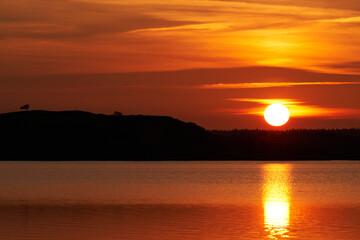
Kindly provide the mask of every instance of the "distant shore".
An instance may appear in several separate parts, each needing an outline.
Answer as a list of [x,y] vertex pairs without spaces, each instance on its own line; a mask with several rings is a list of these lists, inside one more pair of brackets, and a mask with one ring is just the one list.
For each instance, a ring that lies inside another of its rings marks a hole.
[[167,116],[122,115],[118,113],[114,115],[95,114],[81,111],[25,111],[0,114],[0,128],[1,132],[0,159],[5,160],[360,160],[360,129],[295,129],[282,131],[270,130],[207,130],[193,123],[187,123]]

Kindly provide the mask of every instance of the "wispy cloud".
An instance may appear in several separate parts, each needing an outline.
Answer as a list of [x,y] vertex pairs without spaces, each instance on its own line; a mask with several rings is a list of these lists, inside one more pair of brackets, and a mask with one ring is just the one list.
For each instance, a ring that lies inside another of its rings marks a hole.
[[[224,0],[222,1],[237,2],[247,2],[251,3],[270,4],[277,6],[292,6],[307,7],[311,8],[330,9],[348,9],[353,11],[358,10],[360,9],[360,5],[359,1],[355,0],[347,0],[346,2],[338,1],[314,0],[310,1],[300,0],[287,1],[283,0],[270,0],[272,1],[266,0]],[[213,0],[216,1],[218,0]]]
[[351,69],[357,71],[355,70],[359,71],[360,69],[360,61],[355,61],[353,62],[344,62],[329,64],[325,65],[325,63],[323,66],[336,69]]
[[18,0],[16,4],[8,0],[4,0],[0,2],[0,37],[9,39],[14,38],[30,38],[52,40],[60,40],[74,38],[103,36],[105,34],[117,34],[140,29],[170,27],[197,23],[197,21],[178,21],[163,18],[149,14],[148,8],[141,6],[127,5],[121,6],[104,4],[99,1],[92,3],[68,1],[54,1],[50,2],[42,0]]
[[293,99],[270,99],[252,98],[230,98],[232,99],[227,99],[229,100],[243,102],[252,102],[256,103],[269,105],[271,104],[278,103],[286,105],[292,105],[299,104],[303,103],[303,102]]
[[223,29],[228,28],[232,25],[229,24],[219,23],[203,23],[199,24],[186,24],[179,26],[165,27],[151,28],[139,29],[130,31],[127,33],[134,33],[148,31],[163,31],[182,30],[219,30]]
[[[170,1],[156,0],[77,0],[58,1],[38,0],[1,0],[0,5],[0,32],[1,46],[0,63],[6,74],[13,74],[17,68],[22,73],[42,73],[48,71],[53,73],[147,71],[157,71],[193,68],[257,66],[262,65],[329,71],[323,64],[341,62],[354,62],[359,61],[358,55],[360,34],[357,28],[344,29],[343,24],[333,23],[348,23],[349,26],[358,25],[360,17],[358,12],[345,10],[360,6],[359,1],[351,0],[345,2],[317,0],[309,2],[301,0],[290,1],[278,0],[236,0],[232,1],[192,0],[174,0]],[[330,68],[331,72],[344,73],[359,73],[347,68]],[[65,63],[60,56],[64,54],[68,57]],[[322,8],[331,6],[335,8]]]
[[281,87],[305,86],[312,85],[359,85],[360,83],[360,82],[255,82],[251,83],[223,83],[209,84],[205,84],[197,87],[200,87],[198,88],[213,89],[233,89],[260,88]]
[[360,23],[360,16],[355,16],[357,17],[350,17],[342,18],[328,19],[324,19],[318,21],[320,22],[325,22],[342,23]]

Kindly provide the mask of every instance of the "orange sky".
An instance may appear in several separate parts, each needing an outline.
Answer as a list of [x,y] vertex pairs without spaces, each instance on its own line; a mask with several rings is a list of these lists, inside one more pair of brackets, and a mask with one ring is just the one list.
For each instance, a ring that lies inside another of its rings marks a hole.
[[[315,127],[360,127],[360,1],[350,0],[345,2],[325,0],[296,0],[292,1],[278,0],[217,1],[207,0],[65,0],[1,0],[0,7],[0,112],[15,111],[24,103],[29,103],[33,109],[65,110],[78,109],[102,113],[111,113],[116,110],[128,114],[168,115],[187,121],[193,121],[207,128],[269,128],[261,116],[262,109],[272,102],[281,102],[288,106],[292,116],[288,124],[280,128]],[[197,70],[175,71],[192,68]]]

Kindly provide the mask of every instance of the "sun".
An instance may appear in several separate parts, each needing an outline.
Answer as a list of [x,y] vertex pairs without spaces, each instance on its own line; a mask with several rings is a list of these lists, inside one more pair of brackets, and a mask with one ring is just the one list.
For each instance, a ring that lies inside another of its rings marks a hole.
[[289,119],[290,115],[289,110],[284,105],[277,103],[269,105],[265,110],[264,115],[266,122],[273,126],[281,126],[285,124]]

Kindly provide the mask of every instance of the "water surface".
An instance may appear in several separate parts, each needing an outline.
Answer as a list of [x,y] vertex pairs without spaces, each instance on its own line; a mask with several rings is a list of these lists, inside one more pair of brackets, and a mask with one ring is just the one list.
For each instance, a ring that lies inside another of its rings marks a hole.
[[122,239],[309,239],[359,239],[360,231],[360,161],[290,162],[195,162],[0,162],[0,239],[14,240],[21,239],[39,240],[62,239],[76,240],[89,239],[109,240]]

